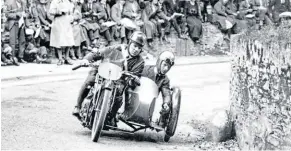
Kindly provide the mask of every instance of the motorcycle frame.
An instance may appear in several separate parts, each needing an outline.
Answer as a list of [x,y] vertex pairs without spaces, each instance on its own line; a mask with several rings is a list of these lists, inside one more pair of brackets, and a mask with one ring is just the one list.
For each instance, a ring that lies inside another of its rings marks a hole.
[[[117,85],[114,81],[105,79],[101,77],[97,74],[95,78],[95,81],[93,93],[94,93],[92,102],[93,107],[92,107],[94,111],[92,112],[90,117],[89,117],[87,113],[87,118],[91,118],[90,119],[89,125],[85,126],[89,128],[90,128],[94,125],[92,125],[94,118],[94,116],[96,115],[92,116],[97,111],[95,111],[97,107],[98,101],[100,99],[101,93],[100,93],[102,89],[106,89],[111,91],[112,92],[112,96],[110,100],[110,107],[108,111],[108,113],[111,111],[114,104],[115,98],[116,97]],[[159,131],[163,131],[164,129],[158,126],[152,125],[145,125],[129,121],[124,120],[122,119],[118,119],[128,126],[134,130],[127,130],[116,127],[109,125],[105,125],[107,124],[103,125],[106,126],[113,130],[118,131],[129,133],[134,133],[141,130],[149,128],[153,130]],[[123,96],[125,92],[125,91],[129,86],[128,84],[130,79],[132,78],[128,78],[125,83],[127,83],[126,84],[122,92]],[[123,104],[124,102],[126,100],[123,100]]]

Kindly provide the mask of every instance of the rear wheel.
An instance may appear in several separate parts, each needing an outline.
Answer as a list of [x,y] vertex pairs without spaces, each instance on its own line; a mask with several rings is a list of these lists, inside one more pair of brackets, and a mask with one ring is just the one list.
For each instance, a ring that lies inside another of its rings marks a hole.
[[93,142],[97,142],[101,134],[101,132],[103,128],[108,111],[109,104],[111,95],[111,91],[106,89],[105,89],[101,91],[100,100],[97,101],[97,106],[95,110],[94,120],[92,129],[91,134],[91,138]]

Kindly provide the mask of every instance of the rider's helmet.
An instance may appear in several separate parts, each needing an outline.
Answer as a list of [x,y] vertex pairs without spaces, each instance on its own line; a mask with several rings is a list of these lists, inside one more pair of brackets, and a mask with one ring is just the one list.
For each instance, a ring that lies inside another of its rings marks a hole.
[[128,52],[130,56],[137,56],[142,52],[142,48],[145,44],[146,40],[146,37],[144,33],[140,31],[136,31],[130,36],[129,47]]
[[132,41],[137,43],[141,45],[143,47],[145,45],[146,37],[144,33],[140,31],[135,31],[130,37],[130,42],[132,42]]
[[174,52],[169,51],[165,51],[161,53],[158,58],[156,64],[157,70],[158,68],[158,73],[161,74],[166,74],[174,64],[175,62],[175,57],[173,53]]

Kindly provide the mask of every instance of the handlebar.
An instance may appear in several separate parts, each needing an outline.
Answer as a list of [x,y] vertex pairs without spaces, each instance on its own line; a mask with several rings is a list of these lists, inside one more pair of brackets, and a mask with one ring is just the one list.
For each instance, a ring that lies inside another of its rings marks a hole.
[[140,83],[139,78],[135,78],[138,77],[133,73],[128,71],[124,71],[122,74],[129,77],[128,81],[129,80],[133,80],[133,81],[136,85],[140,86]]
[[81,66],[82,68],[82,65],[78,65],[74,67],[73,66],[72,70],[76,70],[80,68]]
[[[133,80],[133,81],[136,85],[140,86],[140,83],[139,78],[135,78],[138,77],[132,72],[127,71],[123,71],[121,74],[125,76],[129,77],[128,82],[129,80]],[[82,67],[87,67],[87,66],[81,65],[77,65],[73,67],[72,70],[76,70]],[[93,63],[90,63],[88,66],[90,67],[94,66]]]
[[93,63],[91,63],[87,66],[83,65],[79,65],[73,66],[72,70],[76,70],[82,67],[93,67],[94,66]]

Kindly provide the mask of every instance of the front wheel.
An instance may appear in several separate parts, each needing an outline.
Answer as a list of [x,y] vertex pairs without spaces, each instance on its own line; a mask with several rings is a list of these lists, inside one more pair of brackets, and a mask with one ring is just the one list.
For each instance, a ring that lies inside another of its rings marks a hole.
[[91,138],[93,142],[97,142],[101,134],[101,132],[103,128],[108,111],[109,104],[111,96],[111,91],[106,89],[104,89],[103,91],[102,89],[100,96],[98,101],[97,99],[97,107],[96,105],[94,120],[92,129],[91,134]]

